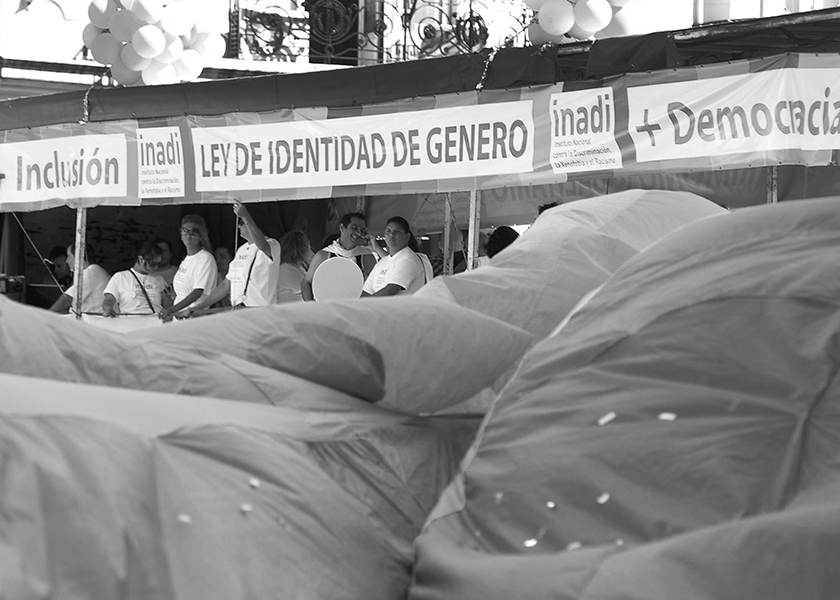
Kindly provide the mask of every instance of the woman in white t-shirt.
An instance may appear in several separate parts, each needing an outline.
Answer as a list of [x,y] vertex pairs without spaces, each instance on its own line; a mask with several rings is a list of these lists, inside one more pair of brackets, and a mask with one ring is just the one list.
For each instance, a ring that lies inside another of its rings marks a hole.
[[414,250],[408,246],[412,238],[412,234],[408,223],[403,217],[395,216],[387,221],[384,233],[385,242],[390,254],[378,261],[365,282],[361,296],[389,296],[398,294],[402,292],[414,293],[427,282],[423,263]]
[[175,295],[174,305],[169,308],[160,311],[161,318],[167,319],[172,315],[195,305],[195,303],[207,296],[216,286],[218,273],[215,257],[211,250],[207,227],[203,218],[194,214],[184,215],[181,223],[180,234],[182,242],[185,246],[187,255],[181,262],[173,279],[173,288]]
[[161,249],[150,241],[145,241],[138,250],[134,266],[128,270],[115,273],[110,279],[103,292],[102,313],[104,317],[115,317],[119,315],[158,315],[167,302],[164,293],[166,285],[163,279],[155,274],[162,258]]

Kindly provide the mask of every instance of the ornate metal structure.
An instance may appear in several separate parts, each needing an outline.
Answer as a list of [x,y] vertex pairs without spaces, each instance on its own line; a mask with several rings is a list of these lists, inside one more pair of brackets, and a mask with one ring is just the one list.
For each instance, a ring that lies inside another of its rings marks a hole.
[[309,62],[350,65],[374,64],[474,52],[486,47],[511,46],[524,46],[526,42],[525,30],[529,20],[524,4],[516,0],[304,0],[299,5],[293,0],[242,0],[232,0],[231,11],[230,56],[260,60],[291,61],[305,60]]

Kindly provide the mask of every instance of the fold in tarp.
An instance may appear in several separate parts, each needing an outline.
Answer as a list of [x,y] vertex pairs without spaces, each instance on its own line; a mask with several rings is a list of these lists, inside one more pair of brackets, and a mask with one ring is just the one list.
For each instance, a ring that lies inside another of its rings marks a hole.
[[450,478],[478,423],[473,419],[406,418],[365,404],[352,410],[303,410],[0,375],[0,584],[3,598],[20,599],[32,597],[145,600],[268,598],[392,599],[404,596],[412,558],[411,543],[440,492]]
[[452,277],[438,277],[422,288],[415,296],[450,298],[461,305],[524,329],[540,339],[548,335],[585,294],[603,283],[620,265],[646,247],[684,225],[697,219],[726,213],[725,209],[695,194],[657,190],[628,190],[624,192],[566,203],[544,212],[518,240],[491,259],[489,265]]
[[[534,337],[519,328],[458,305],[404,295],[391,298],[371,298],[326,302],[291,303],[263,309],[252,309],[185,321],[136,333],[132,338],[145,344],[164,345],[191,353],[216,352],[290,374],[400,412],[411,414],[431,413],[461,402],[487,387],[498,374],[514,366],[534,341]],[[452,356],[459,356],[457,365],[452,364]]]
[[751,208],[690,224],[629,260],[565,325],[526,354],[519,369],[495,403],[461,473],[443,495],[419,540],[411,600],[533,598],[741,600],[745,598],[827,600],[840,588],[840,506],[835,502],[840,489],[840,290],[840,203],[830,199]]

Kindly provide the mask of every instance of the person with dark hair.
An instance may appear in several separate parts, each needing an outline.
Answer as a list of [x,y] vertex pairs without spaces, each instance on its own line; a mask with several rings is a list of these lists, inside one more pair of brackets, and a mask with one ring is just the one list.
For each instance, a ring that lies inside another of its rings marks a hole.
[[387,221],[384,233],[386,244],[390,254],[382,258],[377,264],[366,280],[363,287],[362,296],[391,296],[403,292],[414,293],[426,283],[426,270],[424,264],[415,251],[410,248],[410,241],[413,236],[407,220],[400,216],[394,216]]
[[178,312],[189,308],[209,294],[217,286],[218,271],[214,255],[211,250],[207,227],[203,218],[194,214],[189,214],[182,217],[180,232],[182,242],[185,247],[187,255],[182,261],[173,280],[174,303],[171,307],[162,309],[159,314],[161,318],[166,319]]
[[110,279],[103,293],[102,314],[107,317],[115,317],[121,314],[146,315],[159,313],[165,301],[164,289],[166,285],[163,279],[156,274],[162,259],[161,249],[151,241],[146,241],[138,249],[135,263],[130,269],[115,273]]
[[163,257],[157,274],[166,282],[168,286],[172,286],[174,278],[178,270],[178,266],[172,262],[173,256],[173,251],[172,246],[168,240],[164,238],[158,238],[153,242],[160,247]]
[[280,240],[281,254],[280,274],[277,291],[277,303],[284,303],[302,301],[301,288],[303,280],[313,256],[308,237],[303,231],[293,230],[283,235]]
[[220,246],[215,249],[214,253],[216,262],[219,279],[220,281],[225,278],[228,272],[232,257],[230,250],[224,246]]
[[[76,290],[75,285],[71,285],[55,302],[50,308],[51,311],[66,314],[70,309],[75,314],[80,312],[84,314],[102,314],[102,308],[103,294],[110,277],[107,271],[96,263],[96,257],[91,244],[85,244],[85,254],[82,259],[82,274],[81,278],[82,292],[81,308],[76,306]],[[68,246],[66,254],[67,262],[72,270],[75,263],[74,247]]]
[[341,257],[354,260],[364,275],[369,271],[369,267],[365,264],[364,259],[367,255],[372,255],[376,261],[385,253],[366,232],[366,216],[361,212],[346,213],[340,221],[338,238],[314,254],[301,286],[302,298],[307,301],[315,300],[312,289],[312,282],[316,271],[323,262],[332,257]]
[[233,210],[239,220],[240,235],[247,241],[237,251],[229,266],[227,276],[206,296],[189,309],[189,314],[200,314],[228,296],[233,308],[266,306],[275,304],[282,251],[279,243],[276,239],[267,237],[256,223],[245,205],[237,199],[233,205]]
[[558,206],[558,202],[548,202],[550,203],[543,204],[538,206],[538,216],[547,210],[552,208]]
[[486,257],[491,258],[518,239],[519,235],[514,229],[508,226],[499,226],[491,233],[485,245]]
[[72,283],[71,269],[67,259],[66,246],[56,246],[51,249],[48,257],[45,261],[50,274],[44,277],[43,284],[53,284],[57,283],[63,290]]

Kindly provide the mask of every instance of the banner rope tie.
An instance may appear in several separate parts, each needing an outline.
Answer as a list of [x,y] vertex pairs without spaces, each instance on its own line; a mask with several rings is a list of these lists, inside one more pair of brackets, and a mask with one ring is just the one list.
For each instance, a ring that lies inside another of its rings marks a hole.
[[499,49],[498,47],[491,49],[491,50],[485,62],[484,69],[480,80],[477,85],[475,89],[479,91],[483,90],[484,86],[485,85],[491,62],[493,61]]

